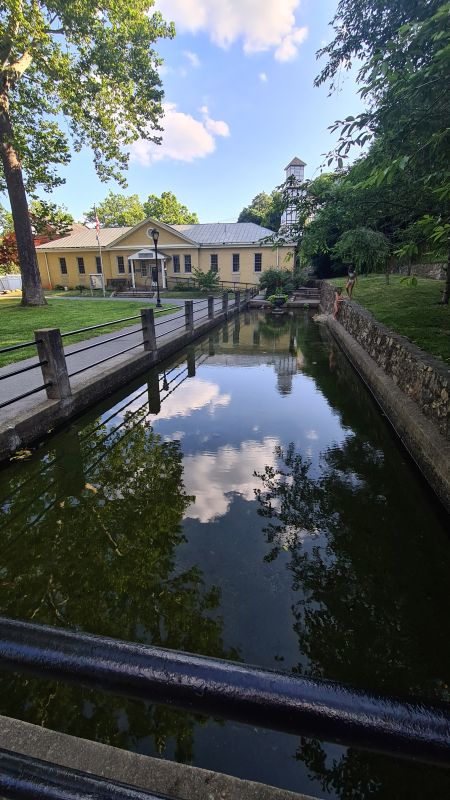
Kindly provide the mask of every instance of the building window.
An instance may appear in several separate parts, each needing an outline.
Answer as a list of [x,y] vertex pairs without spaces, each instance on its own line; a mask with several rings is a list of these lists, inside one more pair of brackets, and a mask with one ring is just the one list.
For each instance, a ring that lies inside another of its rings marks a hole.
[[179,255],[174,255],[173,258],[173,269],[174,273],[180,273],[180,259]]
[[147,261],[142,261],[140,262],[141,272],[141,276],[143,277],[147,277],[148,273]]
[[102,267],[101,258],[100,256],[96,256],[96,271],[98,274],[102,274]]
[[188,273],[191,273],[192,269],[191,268],[191,255],[184,255],[184,271]]
[[262,254],[260,253],[255,253],[254,256],[254,271],[257,272],[261,272],[262,270]]
[[77,257],[78,269],[80,275],[85,273],[84,257]]
[[117,256],[117,269],[119,274],[124,274],[125,272],[124,256]]
[[238,254],[233,254],[232,259],[232,271],[235,272],[239,272],[240,266],[240,255]]
[[60,265],[61,274],[66,275],[67,275],[67,268],[66,259],[62,257],[59,259]]
[[211,254],[210,259],[210,270],[214,272],[218,272],[218,255],[216,254]]

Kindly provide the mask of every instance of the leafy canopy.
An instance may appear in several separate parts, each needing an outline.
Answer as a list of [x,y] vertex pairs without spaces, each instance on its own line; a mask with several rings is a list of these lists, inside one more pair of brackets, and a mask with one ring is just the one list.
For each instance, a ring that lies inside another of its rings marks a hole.
[[275,190],[269,195],[263,191],[254,197],[250,204],[241,211],[238,218],[237,222],[252,222],[275,231],[278,231],[281,221],[281,217],[284,207],[282,192]]
[[[69,163],[70,157],[67,129],[77,152],[87,145],[93,150],[96,171],[102,180],[114,178],[123,183],[122,173],[129,160],[128,146],[140,137],[159,142],[162,91],[158,68],[162,61],[151,46],[159,37],[173,37],[174,28],[164,22],[159,12],[149,13],[154,0],[102,0],[101,4],[87,0],[4,0],[0,6],[0,24],[1,88],[8,90],[9,112],[13,128],[13,145],[19,157],[25,174],[27,190],[33,192],[39,184],[49,190],[64,182],[56,167]],[[6,188],[0,180],[0,189]]]
[[133,226],[145,219],[145,212],[143,206],[137,194],[127,196],[110,191],[105,199],[96,206],[96,211],[93,206],[85,215],[85,221],[91,223],[95,222],[96,212],[101,226],[102,227],[112,227]]
[[346,231],[339,239],[333,249],[333,254],[338,256],[344,263],[353,265],[359,269],[369,272],[381,267],[385,264],[389,254],[389,243],[387,238],[380,232],[372,230],[368,228],[361,227]]
[[151,217],[162,222],[169,224],[196,224],[199,222],[197,214],[189,211],[187,207],[179,202],[175,195],[170,191],[163,191],[160,197],[154,194],[150,195],[147,200],[143,205],[145,217]]

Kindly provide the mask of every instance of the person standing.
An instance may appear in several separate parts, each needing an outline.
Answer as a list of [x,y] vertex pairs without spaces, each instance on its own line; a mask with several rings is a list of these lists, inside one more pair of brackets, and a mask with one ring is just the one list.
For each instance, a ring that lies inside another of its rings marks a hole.
[[349,268],[347,283],[346,286],[346,291],[348,296],[351,301],[352,295],[353,289],[357,281],[357,277],[356,270],[352,267]]

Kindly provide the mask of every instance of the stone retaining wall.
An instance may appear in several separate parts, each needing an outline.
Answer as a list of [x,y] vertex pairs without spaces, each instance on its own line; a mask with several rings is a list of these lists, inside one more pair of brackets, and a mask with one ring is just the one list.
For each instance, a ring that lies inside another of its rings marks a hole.
[[[450,370],[445,363],[427,354],[404,337],[394,332],[381,323],[377,322],[371,313],[352,301],[343,303],[338,320],[343,327],[384,371],[405,395],[416,403],[423,414],[434,423],[441,435],[450,441]],[[320,291],[321,307],[325,312],[332,312],[334,297],[334,288],[323,280]]]
[[[444,281],[446,272],[446,263],[442,262],[443,263],[414,264],[410,266],[411,273],[419,277],[425,277]],[[399,273],[403,275],[407,275],[409,270],[408,266],[401,266],[398,270]]]

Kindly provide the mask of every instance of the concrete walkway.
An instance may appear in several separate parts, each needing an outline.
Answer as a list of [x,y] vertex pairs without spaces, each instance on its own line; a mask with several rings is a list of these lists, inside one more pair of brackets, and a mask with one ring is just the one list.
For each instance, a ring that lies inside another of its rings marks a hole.
[[[85,380],[87,376],[95,374],[95,363],[110,357],[105,365],[111,368],[124,363],[132,356],[140,352],[139,344],[143,342],[141,325],[139,323],[64,347],[67,360],[69,375],[92,365],[92,369],[71,377],[72,390],[76,390]],[[0,380],[0,404],[21,395],[43,384],[42,372],[39,367],[4,380]],[[179,337],[185,330],[184,301],[170,301],[170,305],[180,305],[179,309],[172,314],[159,318],[155,314],[155,324],[159,347]],[[46,391],[42,390],[0,410],[0,425],[12,423],[17,416],[36,407],[46,399]],[[20,368],[31,366],[39,361],[36,355],[32,357],[0,368],[0,376],[7,375]],[[207,299],[194,301],[194,328],[205,321],[207,313]],[[215,299],[214,308],[216,313],[222,309],[222,297]],[[230,310],[234,307],[234,297],[229,303]],[[82,347],[91,347],[86,351],[77,353]],[[120,300],[118,299],[118,318],[120,318]],[[133,346],[137,347],[127,352],[119,353]],[[136,314],[140,313],[137,305]],[[114,339],[120,335],[122,339]]]

